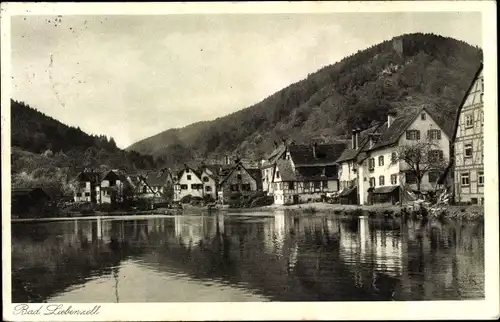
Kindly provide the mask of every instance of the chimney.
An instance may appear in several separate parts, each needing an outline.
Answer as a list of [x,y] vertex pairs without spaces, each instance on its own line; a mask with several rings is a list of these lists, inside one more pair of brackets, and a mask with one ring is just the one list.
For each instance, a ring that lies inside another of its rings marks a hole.
[[389,112],[387,115],[387,126],[388,128],[393,124],[395,117],[394,113]]
[[317,158],[317,152],[316,154],[317,150],[316,152],[317,148],[317,144],[316,142],[312,145],[312,149],[314,158]]
[[361,131],[359,128],[357,130],[356,128],[355,135],[355,147],[356,145],[355,149],[359,149],[359,135]]
[[225,164],[227,165],[231,164],[230,163],[229,155],[227,153],[225,156]]

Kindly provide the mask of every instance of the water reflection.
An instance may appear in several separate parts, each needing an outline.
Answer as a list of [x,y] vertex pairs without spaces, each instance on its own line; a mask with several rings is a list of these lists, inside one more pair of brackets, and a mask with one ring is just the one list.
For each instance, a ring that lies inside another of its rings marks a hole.
[[14,302],[30,302],[53,301],[65,302],[198,301],[258,301],[269,300],[292,301],[329,300],[419,300],[484,298],[484,227],[479,224],[448,223],[393,220],[374,220],[362,217],[354,219],[335,216],[305,216],[281,212],[272,214],[182,216],[129,220],[80,220],[39,224],[12,224],[12,282]]

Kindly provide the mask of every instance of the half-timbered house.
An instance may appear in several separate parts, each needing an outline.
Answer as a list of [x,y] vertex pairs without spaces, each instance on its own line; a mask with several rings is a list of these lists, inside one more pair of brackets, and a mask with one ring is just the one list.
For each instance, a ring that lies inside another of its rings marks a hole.
[[322,144],[300,145],[293,144],[289,145],[284,159],[278,159],[274,168],[273,175],[273,180],[274,200],[275,204],[292,204],[306,202],[324,198],[329,194],[338,192],[339,188],[337,165],[335,162],[346,147],[346,143],[338,143],[334,144]]
[[473,79],[459,107],[455,122],[455,129],[453,138],[454,146],[454,187],[455,201],[461,203],[484,204],[484,161],[483,157],[484,141],[484,108],[483,99],[484,89],[483,66],[481,65]]

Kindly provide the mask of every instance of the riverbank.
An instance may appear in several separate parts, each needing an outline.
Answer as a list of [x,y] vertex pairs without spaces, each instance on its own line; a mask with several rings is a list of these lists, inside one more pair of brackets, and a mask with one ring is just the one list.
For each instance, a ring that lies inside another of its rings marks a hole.
[[478,205],[470,206],[446,206],[436,210],[431,209],[424,209],[410,210],[401,206],[384,204],[374,205],[345,205],[316,202],[312,203],[291,205],[274,205],[251,208],[229,208],[226,206],[218,206],[209,210],[205,207],[198,207],[190,206],[182,210],[177,209],[134,211],[96,212],[92,214],[82,215],[77,213],[66,216],[39,218],[12,218],[12,222],[52,221],[85,220],[106,219],[106,220],[160,218],[178,215],[200,214],[207,213],[211,214],[222,213],[226,215],[236,215],[240,214],[251,215],[262,215],[262,213],[284,212],[295,215],[340,215],[357,217],[362,216],[381,218],[398,218],[404,216],[431,218],[442,220],[457,220],[478,221],[484,219],[484,208]]
[[355,216],[382,217],[390,217],[413,216],[428,217],[438,219],[464,220],[475,221],[484,219],[484,207],[478,205],[464,206],[460,206],[448,205],[435,209],[431,207],[427,209],[413,209],[404,206],[383,204],[367,205],[347,205],[317,202],[313,203],[288,205],[273,205],[253,208],[231,209],[232,208],[222,209],[225,211],[237,212],[280,211],[286,211],[291,213],[312,214],[329,214]]

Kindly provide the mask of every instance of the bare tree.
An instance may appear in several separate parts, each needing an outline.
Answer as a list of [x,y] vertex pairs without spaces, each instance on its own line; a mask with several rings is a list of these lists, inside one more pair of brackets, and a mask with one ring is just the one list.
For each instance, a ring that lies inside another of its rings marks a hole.
[[437,141],[433,140],[425,140],[423,141],[418,141],[415,143],[410,143],[398,146],[392,155],[391,164],[395,164],[399,162],[405,163],[408,167],[410,172],[414,174],[416,179],[417,191],[420,192],[422,180],[425,174],[431,171],[437,171],[441,174],[447,166],[447,160],[444,159],[443,152]]

